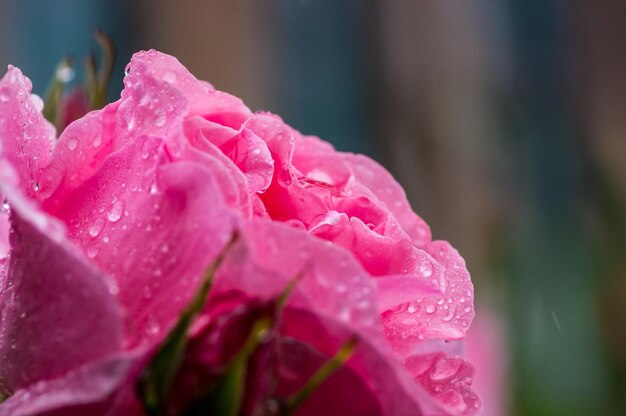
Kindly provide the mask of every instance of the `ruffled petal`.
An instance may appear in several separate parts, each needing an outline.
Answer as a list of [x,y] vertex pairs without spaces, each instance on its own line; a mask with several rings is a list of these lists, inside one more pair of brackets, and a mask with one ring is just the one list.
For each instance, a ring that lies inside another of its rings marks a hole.
[[389,210],[400,223],[402,227],[411,238],[414,245],[421,248],[431,240],[430,230],[428,226],[412,209],[407,200],[405,192],[389,172],[376,162],[366,156],[347,153],[341,153],[343,160],[351,170],[354,178],[351,188],[355,188],[352,192],[357,194],[363,193],[356,189],[361,189],[365,188],[374,193],[379,200],[382,201]]
[[444,241],[437,241],[430,243],[425,250],[444,268],[444,278],[440,293],[429,295],[407,303],[383,313],[384,330],[395,349],[404,355],[411,355],[420,343],[427,339],[457,340],[463,338],[474,317],[473,296],[473,287],[464,261],[457,251]]

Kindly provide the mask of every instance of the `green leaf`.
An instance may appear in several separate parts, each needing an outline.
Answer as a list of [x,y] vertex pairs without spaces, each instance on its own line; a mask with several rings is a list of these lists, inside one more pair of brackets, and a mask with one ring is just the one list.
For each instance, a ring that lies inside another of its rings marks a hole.
[[177,323],[167,336],[150,362],[141,377],[138,386],[138,391],[147,412],[151,415],[161,414],[172,384],[182,364],[188,341],[187,333],[195,317],[202,309],[208,296],[214,276],[227,254],[237,238],[236,234],[209,267],[205,273],[196,293],[187,307],[181,314]]

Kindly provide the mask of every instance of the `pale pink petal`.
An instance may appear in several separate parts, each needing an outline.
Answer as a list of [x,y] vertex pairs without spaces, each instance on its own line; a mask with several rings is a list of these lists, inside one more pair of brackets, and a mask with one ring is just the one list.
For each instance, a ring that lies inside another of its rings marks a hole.
[[51,150],[51,142],[54,138],[54,129],[44,118],[41,112],[43,107],[41,99],[36,96],[31,96],[32,82],[17,68],[9,65],[7,73],[0,81],[0,155],[12,165],[19,179],[19,184],[28,196],[33,196],[39,187],[38,181],[42,171],[48,161]]
[[59,376],[76,367],[93,360],[101,358],[121,348],[123,337],[123,326],[122,313],[115,296],[117,290],[114,284],[99,271],[89,264],[81,252],[67,241],[63,227],[54,219],[39,211],[33,203],[27,200],[13,184],[0,180],[0,185],[6,192],[12,208],[11,252],[6,267],[2,269],[0,300],[2,307],[0,323],[0,384],[6,391],[14,391],[36,381]]

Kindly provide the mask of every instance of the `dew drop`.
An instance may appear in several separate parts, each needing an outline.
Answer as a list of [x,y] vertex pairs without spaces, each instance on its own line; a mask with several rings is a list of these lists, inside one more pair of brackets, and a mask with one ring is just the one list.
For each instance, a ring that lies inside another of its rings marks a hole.
[[168,71],[163,75],[163,79],[165,82],[172,83],[176,81],[176,75],[174,72]]
[[69,139],[67,145],[70,150],[75,150],[78,144],[77,140],[75,139]]
[[427,305],[425,309],[426,312],[430,314],[434,313],[436,311],[436,307],[433,305]]
[[121,217],[123,213],[124,208],[124,204],[122,201],[116,200],[118,201],[114,202],[109,211],[107,215],[108,220],[112,222],[117,222]]
[[415,313],[418,309],[417,305],[412,304],[408,306],[407,311],[407,312],[411,314]]
[[0,101],[3,102],[8,102],[10,98],[9,94],[4,90],[0,90]]
[[103,228],[106,221],[102,218],[97,218],[91,225],[89,228],[89,234],[93,237],[97,237]]
[[87,249],[87,256],[92,259],[98,254],[99,250],[97,246],[92,246]]
[[427,278],[431,276],[433,271],[433,267],[431,262],[429,260],[425,259],[419,267],[419,269],[422,275]]
[[154,122],[155,126],[160,127],[164,125],[167,117],[165,111],[162,109],[157,109],[155,113],[155,118]]
[[456,312],[456,306],[453,305],[448,311],[444,317],[442,317],[442,321],[446,322],[450,322],[454,317]]
[[92,146],[97,148],[98,147],[102,144],[102,138],[99,134],[97,135],[96,135],[92,143]]

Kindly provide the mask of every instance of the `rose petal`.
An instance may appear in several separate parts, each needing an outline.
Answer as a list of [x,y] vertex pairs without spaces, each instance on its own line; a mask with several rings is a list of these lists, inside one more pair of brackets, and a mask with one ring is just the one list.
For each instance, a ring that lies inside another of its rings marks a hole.
[[240,99],[224,92],[214,90],[210,85],[196,79],[175,57],[153,50],[148,51],[142,51],[134,54],[126,70],[128,74],[124,80],[126,88],[134,88],[137,82],[142,83],[145,78],[151,78],[157,81],[160,85],[167,84],[178,91],[186,100],[189,104],[187,115],[200,115],[214,122],[238,129],[241,125],[251,114],[250,110],[246,107]]
[[243,128],[241,132],[222,145],[220,148],[223,153],[229,157],[244,174],[247,180],[249,193],[262,193],[269,187],[273,176],[274,168],[274,163],[268,148],[264,141],[247,128]]
[[135,416],[143,414],[143,410],[137,400],[123,388],[135,366],[135,357],[127,356],[119,356],[89,363],[53,380],[42,380],[24,389],[19,390],[0,405],[0,416],[81,416],[85,415],[96,416],[114,415],[118,416]]
[[47,164],[51,149],[51,141],[54,137],[54,129],[44,118],[41,112],[43,106],[40,97],[31,96],[32,82],[17,68],[9,65],[7,73],[0,81],[0,153],[4,159],[8,160],[13,167],[19,179],[19,183],[26,195],[32,196],[37,192],[39,179],[43,167]]
[[406,361],[405,365],[416,381],[424,387],[440,405],[445,414],[469,416],[477,414],[481,407],[480,399],[471,389],[471,384],[474,373],[474,368],[462,359],[458,357],[453,357],[440,353],[410,356]]
[[59,138],[51,156],[50,161],[41,177],[39,198],[44,199],[43,206],[49,212],[54,212],[63,201],[65,197],[79,186],[99,169],[105,158],[113,151],[113,137],[115,129],[115,115],[120,101],[108,105],[104,108],[90,113],[70,124],[63,132]]
[[349,218],[347,214],[330,210],[324,219],[311,227],[310,232],[319,237],[333,242],[346,248],[354,254],[369,273],[375,276],[381,276],[397,274],[411,274],[417,277],[439,282],[441,278],[441,268],[427,253],[413,246],[408,239],[395,239],[382,235],[366,226],[360,218],[356,217]]
[[383,313],[384,328],[389,340],[397,351],[406,356],[414,353],[417,345],[423,340],[431,338],[447,340],[455,340],[463,338],[471,323],[474,316],[473,297],[473,287],[464,261],[457,251],[444,241],[437,241],[430,243],[425,250],[444,268],[444,282],[441,294],[430,295],[402,305],[400,308]]
[[196,284],[206,268],[232,234],[232,214],[225,207],[220,189],[214,179],[219,178],[218,165],[201,165],[191,162],[180,162],[161,165],[163,148],[161,140],[144,137],[112,155],[105,161],[100,170],[67,198],[57,215],[69,224],[70,234],[98,267],[112,275],[118,283],[120,300],[128,311],[128,335],[131,345],[145,340],[154,341],[160,339],[195,291]]
[[417,247],[422,247],[431,240],[430,230],[427,224],[416,214],[412,210],[406,198],[405,192],[389,172],[376,162],[366,156],[347,153],[341,153],[344,161],[352,171],[354,176],[354,180],[349,188],[359,188],[352,191],[358,195],[364,187],[375,194],[386,206],[390,210]]
[[7,267],[2,269],[0,301],[2,308],[0,324],[0,359],[4,364],[0,368],[0,382],[5,390],[14,391],[36,381],[61,375],[71,369],[120,349],[123,336],[122,314],[115,297],[116,287],[100,272],[91,266],[79,251],[67,241],[62,225],[42,212],[32,203],[24,198],[12,183],[0,180],[0,185],[6,192],[12,207],[12,228],[11,251]]

